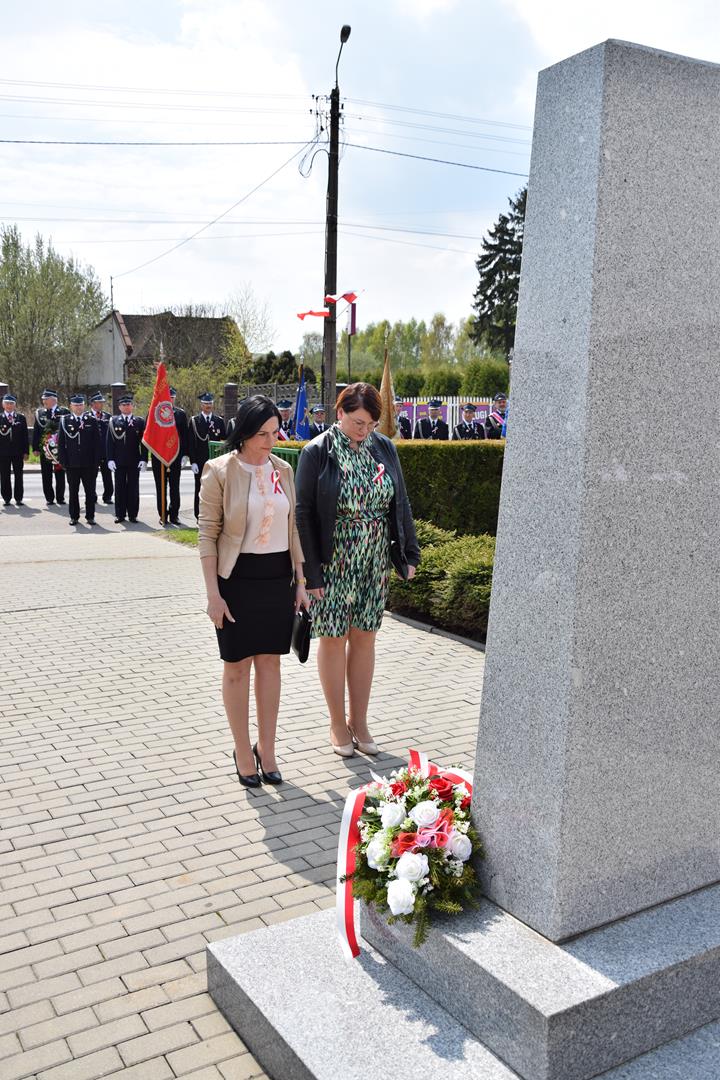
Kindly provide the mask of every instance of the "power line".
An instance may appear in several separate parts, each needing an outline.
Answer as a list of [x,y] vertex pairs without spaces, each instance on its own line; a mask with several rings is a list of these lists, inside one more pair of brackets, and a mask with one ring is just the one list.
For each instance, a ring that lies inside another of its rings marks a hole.
[[419,109],[411,107],[380,103],[347,97],[344,101],[354,104],[387,109],[393,111],[405,112],[470,123],[479,123],[494,126],[513,128],[520,130],[532,130],[531,126],[527,125],[448,113]]
[[220,220],[244,202],[273,178],[295,159],[300,156],[311,143],[306,143],[289,158],[258,184],[224,211],[192,234],[158,255],[128,270],[113,276],[117,278],[127,276],[156,262],[183,246]]
[[528,174],[499,169],[467,163],[453,161],[418,155],[348,142],[344,144],[347,147],[355,148],[406,158],[431,162],[500,174],[521,177],[527,179]]

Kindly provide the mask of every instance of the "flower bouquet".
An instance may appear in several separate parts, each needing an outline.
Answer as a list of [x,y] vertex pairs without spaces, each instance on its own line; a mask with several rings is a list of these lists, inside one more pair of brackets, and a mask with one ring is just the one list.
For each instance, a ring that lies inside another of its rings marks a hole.
[[460,914],[466,906],[477,907],[479,884],[470,860],[472,855],[482,857],[482,846],[470,817],[472,783],[461,774],[412,763],[424,758],[412,750],[410,766],[391,773],[389,779],[377,778],[355,796],[355,821],[347,836],[358,839],[346,871],[338,880],[351,883],[352,895],[383,912],[389,911],[388,924],[400,920],[415,927],[414,944],[417,948],[426,940],[432,913]]
[[48,421],[42,436],[41,443],[41,447],[45,457],[53,464],[56,470],[60,470],[59,454],[58,447],[58,436],[59,426],[56,422]]

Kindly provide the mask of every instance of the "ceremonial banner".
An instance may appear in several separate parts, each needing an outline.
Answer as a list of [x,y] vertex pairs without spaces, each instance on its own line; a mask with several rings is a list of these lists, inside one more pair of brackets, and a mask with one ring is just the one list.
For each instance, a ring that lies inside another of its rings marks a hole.
[[156,383],[151,404],[148,411],[142,442],[158,460],[166,466],[171,465],[179,453],[179,435],[177,430],[172,402],[170,396],[167,374],[164,364],[160,363],[157,369]]

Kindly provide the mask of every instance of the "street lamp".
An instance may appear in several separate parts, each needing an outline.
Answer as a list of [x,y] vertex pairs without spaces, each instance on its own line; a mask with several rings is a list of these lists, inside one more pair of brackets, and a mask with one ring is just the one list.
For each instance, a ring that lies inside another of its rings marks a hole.
[[[337,231],[338,209],[339,140],[340,95],[338,81],[338,68],[343,47],[351,34],[351,27],[345,23],[340,30],[340,44],[335,71],[335,85],[331,92],[329,161],[326,212],[325,277],[324,296],[335,295],[337,291]],[[323,401],[326,406],[329,421],[334,420],[334,405],[335,399],[337,350],[336,331],[336,304],[329,304],[330,313],[324,321],[323,354],[321,378]]]

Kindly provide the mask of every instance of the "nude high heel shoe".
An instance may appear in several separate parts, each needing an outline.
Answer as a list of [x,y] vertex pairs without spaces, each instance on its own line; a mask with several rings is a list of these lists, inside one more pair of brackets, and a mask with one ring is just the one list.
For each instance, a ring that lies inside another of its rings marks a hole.
[[365,742],[360,741],[355,734],[352,728],[347,726],[352,738],[352,745],[361,751],[359,752],[369,755],[374,756],[380,753],[379,748],[373,740]]

